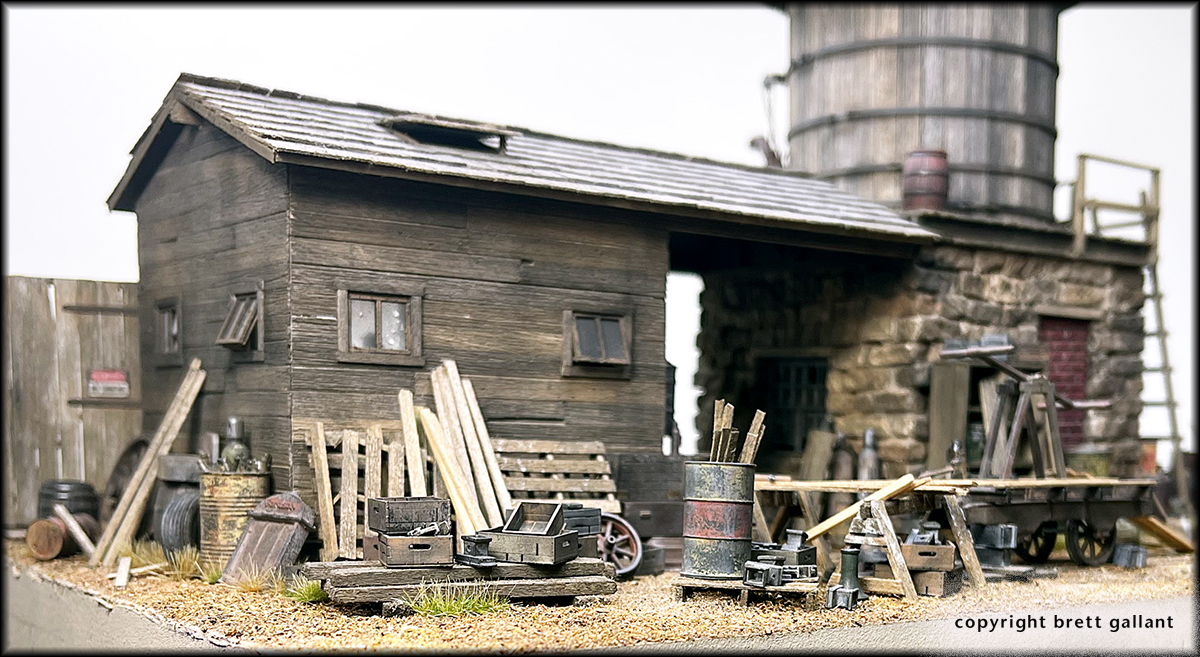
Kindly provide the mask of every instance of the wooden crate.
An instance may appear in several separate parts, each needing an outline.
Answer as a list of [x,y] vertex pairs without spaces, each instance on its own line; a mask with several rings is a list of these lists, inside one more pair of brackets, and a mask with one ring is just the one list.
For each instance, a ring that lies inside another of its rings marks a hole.
[[676,601],[685,601],[694,593],[700,591],[719,591],[737,594],[741,604],[748,606],[751,594],[784,594],[808,596],[816,592],[819,586],[818,578],[802,581],[792,581],[779,586],[772,586],[764,588],[746,586],[741,580],[705,580],[680,576],[676,578],[672,588]]
[[367,525],[369,529],[385,534],[401,534],[433,524],[448,523],[451,519],[451,503],[449,499],[426,496],[427,497],[397,497],[371,498],[367,500]]
[[953,595],[961,590],[963,581],[963,572],[961,568],[950,571],[925,571],[912,573],[913,583],[918,595],[937,597],[944,597]]
[[492,439],[506,484],[515,504],[522,501],[565,502],[580,502],[586,506],[599,508],[604,512],[620,514],[620,503],[616,498],[616,484],[612,477],[604,443],[597,441],[560,441],[538,440]]
[[364,561],[377,561],[388,567],[407,567],[452,566],[454,562],[454,535],[412,537],[399,535],[377,534],[363,538]]
[[555,565],[564,563],[578,556],[580,544],[578,532],[570,531],[551,536],[486,531],[478,533],[491,538],[488,549],[490,555],[501,561]]
[[956,547],[952,545],[933,545],[901,544],[901,552],[909,571],[948,571],[953,570],[956,551]]

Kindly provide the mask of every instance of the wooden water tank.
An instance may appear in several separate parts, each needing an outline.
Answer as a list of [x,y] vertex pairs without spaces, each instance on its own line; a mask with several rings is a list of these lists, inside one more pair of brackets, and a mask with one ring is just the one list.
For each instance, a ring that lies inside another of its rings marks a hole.
[[790,167],[813,173],[851,192],[900,209],[902,198],[902,165],[909,151],[945,150],[949,167],[949,190],[946,209],[999,220],[1053,222],[1053,217],[1057,21],[1058,5],[829,4],[789,3],[792,60],[788,76],[791,104]]

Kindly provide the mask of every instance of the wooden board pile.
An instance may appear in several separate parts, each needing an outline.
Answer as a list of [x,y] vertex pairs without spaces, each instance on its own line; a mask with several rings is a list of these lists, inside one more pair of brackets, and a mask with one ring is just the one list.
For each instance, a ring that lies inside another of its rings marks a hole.
[[616,483],[611,476],[611,463],[607,460],[605,443],[595,441],[566,441],[495,439],[494,444],[506,486],[513,496],[513,502],[577,502],[589,507],[599,508],[602,512],[616,514],[621,512],[620,501],[616,499]]
[[737,429],[732,428],[734,405],[725,403],[723,399],[718,399],[714,406],[714,426],[709,460],[716,462],[735,462],[748,464],[754,463],[764,430],[765,412],[757,410],[743,442],[739,441],[739,433]]

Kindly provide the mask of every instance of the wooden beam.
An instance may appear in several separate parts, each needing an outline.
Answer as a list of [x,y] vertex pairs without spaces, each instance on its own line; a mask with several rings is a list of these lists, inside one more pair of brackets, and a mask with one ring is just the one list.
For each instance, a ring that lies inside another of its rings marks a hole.
[[404,454],[408,472],[408,482],[411,495],[418,497],[427,495],[425,462],[421,455],[412,390],[401,389],[398,394],[402,433],[404,444]]
[[1139,528],[1159,538],[1163,543],[1179,552],[1190,553],[1195,551],[1194,544],[1184,535],[1174,530],[1157,518],[1150,516],[1140,516],[1129,519]]
[[53,504],[53,512],[64,524],[82,551],[90,558],[95,552],[95,546],[80,525],[64,505],[60,503]]
[[962,509],[954,495],[942,495],[953,536],[961,558],[964,564],[969,582],[974,586],[982,586],[986,584],[986,580],[976,553],[971,535]]
[[156,477],[158,457],[168,452],[176,439],[206,378],[205,370],[200,369],[201,361],[197,358],[192,360],[179,388],[119,502],[117,507],[95,547],[95,551],[89,561],[89,565],[95,567],[98,563],[111,568],[120,550],[131,543],[142,516]]
[[[343,434],[341,446],[343,467],[341,473],[339,535],[339,556],[350,559],[358,559],[357,535],[358,495],[357,483],[358,431],[347,430]],[[351,468],[348,464],[354,464]]]
[[[366,453],[364,473],[364,486],[363,495],[364,499],[376,498],[382,496],[382,456],[383,440],[381,428],[377,425],[368,426],[366,434]],[[364,536],[374,535],[374,532],[365,527],[365,502],[364,504]]]
[[495,449],[481,412],[471,380],[463,378],[462,382],[467,402],[483,451],[496,497],[502,512],[513,508],[513,502],[506,485]]
[[465,493],[468,485],[455,462],[456,458],[446,441],[442,426],[437,416],[427,408],[418,408],[418,416],[425,431],[429,447],[457,516],[459,525],[459,536],[473,534],[485,527],[486,522],[474,499]]
[[407,455],[403,441],[393,433],[391,440],[387,443],[388,463],[388,478],[387,497],[405,497],[405,459]]
[[826,520],[811,528],[808,532],[809,539],[819,536],[854,517],[863,503],[878,500],[885,500],[910,491],[922,483],[930,480],[926,479],[916,481],[912,474],[906,474],[884,487],[873,493],[867,497],[848,506]]
[[[431,380],[437,416],[443,429],[447,445],[456,459],[446,464],[457,468],[467,481],[471,478],[471,470],[465,442],[454,405],[453,397],[449,388],[444,367],[440,366],[431,372]],[[479,501],[473,485],[463,492],[477,506]]]
[[444,360],[443,365],[446,375],[446,380],[452,396],[457,417],[464,437],[477,494],[490,526],[494,527],[503,525],[505,518],[497,500],[487,464],[484,459],[483,450],[467,400],[455,360]]
[[902,553],[899,541],[895,533],[893,524],[887,511],[883,500],[871,500],[870,505],[870,511],[877,520],[882,531],[886,547],[886,551],[893,576],[899,582],[905,599],[916,600],[917,594],[913,582]]
[[757,410],[747,435],[739,457],[738,461],[742,463],[754,463],[755,458],[759,447],[763,431],[763,426],[766,414],[761,410]]
[[318,421],[313,432],[308,433],[314,476],[314,486],[318,504],[319,523],[319,532],[323,545],[321,552],[322,561],[331,561],[339,555],[337,530],[335,523],[332,493],[327,458],[324,424]]
[[713,430],[710,449],[710,461],[716,461],[718,456],[718,451],[720,440],[724,406],[725,404],[724,399],[719,399],[714,402],[714,411]]

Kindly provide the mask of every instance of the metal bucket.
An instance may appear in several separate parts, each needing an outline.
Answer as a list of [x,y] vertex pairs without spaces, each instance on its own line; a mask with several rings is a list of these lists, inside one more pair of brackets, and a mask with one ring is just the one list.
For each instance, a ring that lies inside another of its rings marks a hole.
[[751,558],[755,466],[751,464],[703,462],[684,463],[684,514],[681,576],[707,579],[742,579],[745,562]]
[[199,515],[200,519],[200,557],[207,562],[226,564],[234,550],[248,521],[248,513],[269,495],[269,473],[205,473],[200,475]]

